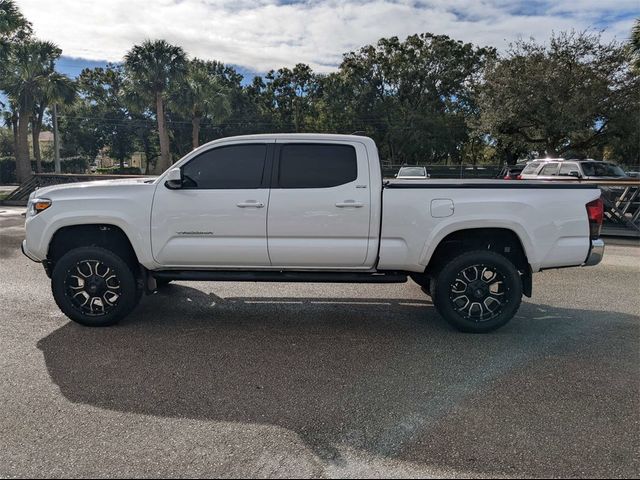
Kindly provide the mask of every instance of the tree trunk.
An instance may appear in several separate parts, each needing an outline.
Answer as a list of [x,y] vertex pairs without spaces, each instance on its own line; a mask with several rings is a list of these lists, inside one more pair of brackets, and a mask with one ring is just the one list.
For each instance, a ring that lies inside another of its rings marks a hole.
[[150,168],[151,151],[150,146],[148,140],[144,134],[138,136],[142,144],[145,158],[145,163],[143,173],[145,175],[149,175],[150,171],[149,166]]
[[32,172],[30,160],[28,140],[29,112],[30,109],[23,109],[19,114],[17,128],[16,170],[16,175],[18,183],[22,183],[28,180],[31,176]]
[[194,116],[192,119],[192,145],[193,149],[195,149],[199,147],[199,134],[200,130],[201,118],[200,116]]
[[172,163],[170,157],[170,147],[169,138],[164,111],[164,104],[161,93],[156,93],[156,101],[157,119],[160,148],[160,158],[156,167],[157,173],[162,173],[170,167]]
[[18,144],[18,134],[17,130],[18,126],[18,116],[16,112],[14,112],[11,117],[12,130],[13,134],[13,153],[14,157],[17,156]]
[[38,120],[40,119],[36,118],[32,120],[32,138],[33,146],[32,144],[34,158],[36,161],[36,173],[42,173],[41,153],[39,144],[40,126]]

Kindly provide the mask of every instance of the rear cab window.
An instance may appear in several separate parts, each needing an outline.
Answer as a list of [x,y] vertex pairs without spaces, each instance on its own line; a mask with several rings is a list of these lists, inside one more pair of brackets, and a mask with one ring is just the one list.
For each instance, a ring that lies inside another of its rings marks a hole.
[[426,174],[426,169],[423,167],[403,167],[398,171],[398,176],[425,176]]
[[333,144],[290,143],[281,145],[276,179],[274,187],[285,188],[329,188],[354,182],[358,176],[357,156],[355,148],[351,145]]

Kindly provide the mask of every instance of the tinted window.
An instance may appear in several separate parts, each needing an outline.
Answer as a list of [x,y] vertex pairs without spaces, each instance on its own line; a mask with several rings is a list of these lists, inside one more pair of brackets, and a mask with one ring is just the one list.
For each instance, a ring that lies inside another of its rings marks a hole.
[[544,166],[540,172],[539,175],[545,176],[556,175],[557,173],[558,167],[558,163],[549,163]]
[[540,162],[534,162],[527,164],[527,166],[522,170],[522,174],[531,174],[535,173],[536,170],[540,164]]
[[586,176],[601,176],[620,177],[627,176],[622,169],[616,165],[608,163],[602,162],[583,162],[582,165],[583,171]]
[[283,188],[326,188],[346,184],[357,179],[357,163],[355,150],[352,146],[344,145],[287,144],[282,146],[281,150],[278,179],[279,186]]
[[561,175],[568,176],[571,171],[574,171],[579,172],[579,169],[576,163],[563,163],[560,168],[560,172],[559,175]]
[[182,169],[184,181],[184,188],[211,189],[252,189],[261,187],[264,170],[267,146],[263,144],[252,144],[248,145],[237,145],[215,148],[204,152],[186,164]]

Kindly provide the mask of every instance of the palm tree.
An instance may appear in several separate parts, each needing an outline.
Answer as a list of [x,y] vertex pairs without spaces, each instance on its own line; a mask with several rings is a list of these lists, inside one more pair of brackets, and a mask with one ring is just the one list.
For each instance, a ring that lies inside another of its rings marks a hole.
[[638,70],[640,70],[640,18],[636,18],[634,25],[632,29],[630,42],[632,54],[634,55],[635,59],[635,65]]
[[0,0],[0,66],[6,60],[10,47],[12,41],[26,38],[31,32],[31,25],[23,16],[16,5],[14,0]]
[[29,123],[32,116],[37,95],[45,90],[51,76],[54,72],[54,62],[61,54],[61,50],[52,42],[33,40],[28,40],[12,46],[0,86],[5,92],[17,109],[16,175],[19,182],[23,182],[31,176],[31,168],[28,143]]
[[75,98],[76,92],[76,86],[74,82],[66,76],[54,71],[52,71],[48,78],[44,88],[35,95],[34,111],[32,118],[32,141],[34,157],[36,161],[36,172],[41,173],[41,156],[39,142],[39,138],[46,109],[53,104],[67,104],[72,103]]
[[141,45],[134,46],[125,56],[125,68],[133,89],[146,103],[155,105],[161,154],[157,167],[158,171],[163,171],[170,167],[172,163],[170,153],[169,133],[166,125],[165,110],[165,97],[170,85],[183,77],[186,71],[187,60],[185,52],[181,47],[172,45],[163,40],[152,41],[148,40]]
[[215,74],[216,63],[204,61],[199,59],[194,59],[189,62],[186,75],[173,91],[171,100],[173,109],[190,119],[192,124],[192,148],[197,148],[200,144],[199,136],[202,119],[206,117],[212,117],[219,120],[229,115],[231,108],[227,90]]
[[10,124],[13,137],[13,149],[14,155],[17,150],[17,127],[18,117],[16,105],[9,99],[8,103],[4,105],[6,108],[3,112],[3,118],[5,125],[9,126]]

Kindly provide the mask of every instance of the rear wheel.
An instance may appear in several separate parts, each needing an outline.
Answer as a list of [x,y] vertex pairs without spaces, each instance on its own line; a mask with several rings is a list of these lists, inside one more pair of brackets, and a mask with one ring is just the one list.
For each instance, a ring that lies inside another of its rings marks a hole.
[[452,325],[461,331],[473,333],[486,333],[501,327],[513,318],[520,306],[522,294],[522,283],[518,270],[506,257],[494,252],[482,250],[463,253],[446,264],[440,271],[431,289],[434,304],[440,314]]
[[141,297],[135,276],[130,266],[121,258],[110,250],[98,247],[79,247],[68,252],[58,260],[52,273],[52,288],[54,299],[63,313],[76,322],[86,326],[108,326],[116,323],[127,315],[134,309]]

